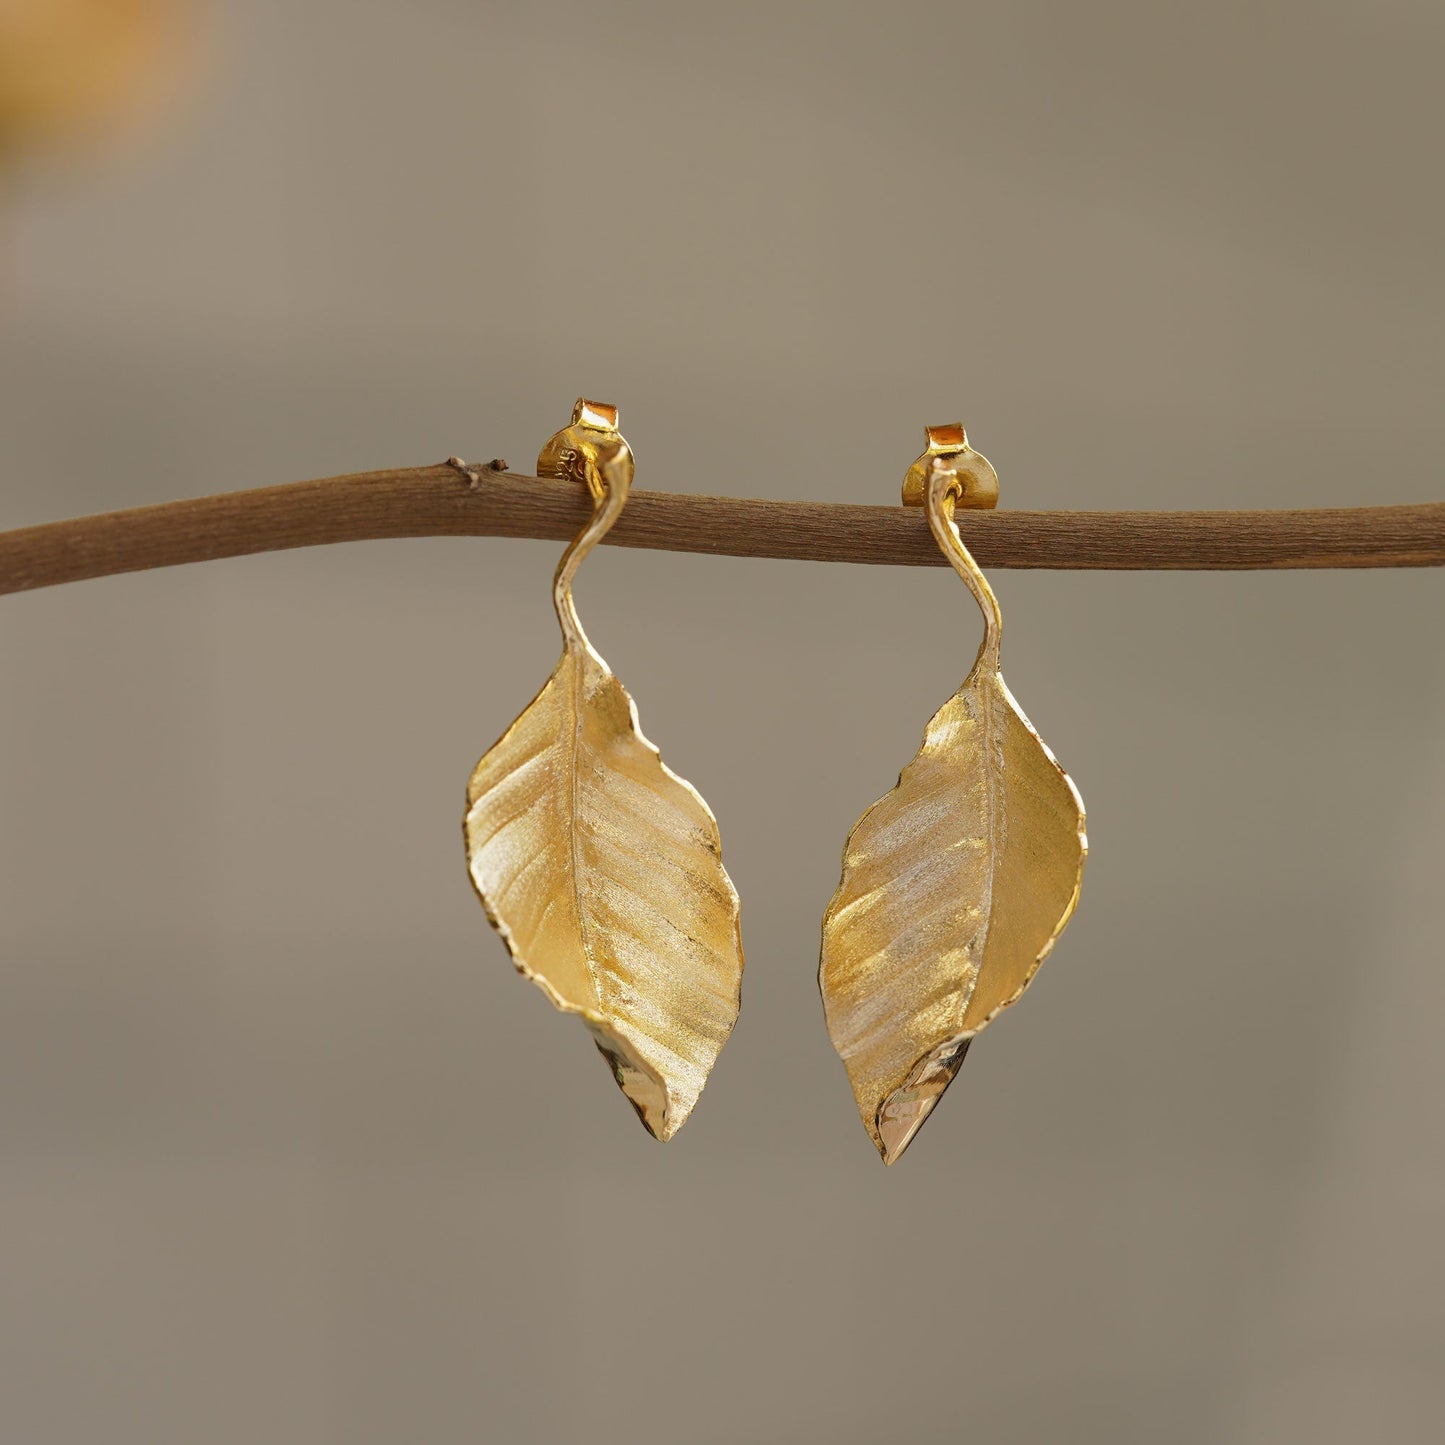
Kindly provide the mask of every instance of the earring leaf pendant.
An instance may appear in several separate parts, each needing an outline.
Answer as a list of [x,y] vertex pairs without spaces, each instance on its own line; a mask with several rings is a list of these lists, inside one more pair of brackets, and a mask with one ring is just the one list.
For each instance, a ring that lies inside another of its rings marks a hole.
[[718,824],[699,793],[664,765],[655,746],[641,733],[633,700],[588,641],[571,590],[580,562],[612,526],[626,503],[633,472],[632,454],[617,429],[615,408],[579,400],[572,425],[548,442],[539,459],[539,473],[586,483],[594,501],[594,515],[560,560],[553,595],[563,638],[562,658],[541,692],[477,766],[469,782],[464,828],[470,878],[520,972],[539,986],[558,1009],[581,1018],[649,1132],[665,1141],[685,1122],[738,1015],[742,969],[738,897],[721,863]]
[[955,505],[994,505],[998,481],[987,461],[970,449],[961,426],[929,429],[930,448],[911,470],[904,500],[924,503],[933,535],[984,613],[984,638],[963,686],[929,720],[920,750],[890,792],[863,815],[846,840],[842,879],[824,918],[819,980],[830,1036],[847,1069],[864,1125],[886,1164],[898,1160],[958,1071],[972,1039],[1021,995],[1064,928],[1078,899],[1087,846],[1083,805],[1078,792],[1016,703],[999,672],[1000,611],[992,589],[962,541],[954,516]]

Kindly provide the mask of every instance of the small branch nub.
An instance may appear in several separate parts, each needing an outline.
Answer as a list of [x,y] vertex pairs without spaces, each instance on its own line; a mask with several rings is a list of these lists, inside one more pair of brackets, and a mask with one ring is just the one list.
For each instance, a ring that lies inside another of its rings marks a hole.
[[458,456],[450,456],[445,463],[463,475],[468,479],[469,490],[475,492],[480,490],[482,473],[486,472],[501,473],[508,471],[508,464],[503,458],[494,458],[486,464],[468,464]]

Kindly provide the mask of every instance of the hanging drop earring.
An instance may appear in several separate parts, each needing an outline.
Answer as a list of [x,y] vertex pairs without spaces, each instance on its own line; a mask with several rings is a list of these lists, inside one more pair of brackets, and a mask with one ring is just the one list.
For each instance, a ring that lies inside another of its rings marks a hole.
[[582,628],[571,593],[577,569],[623,511],[633,476],[633,455],[618,431],[616,408],[579,399],[570,425],[547,442],[538,460],[538,473],[587,485],[595,508],[591,519],[565,552],[555,573],[554,601],[564,641],[561,660],[538,696],[478,764],[469,783],[464,829],[470,877],[518,970],[540,986],[559,1010],[580,1016],[650,1134],[666,1141],[687,1118],[738,1015],[742,968],[738,897],[721,863],[717,822],[698,792],[664,766],[656,748],[641,733],[633,700],[590,644]]
[[927,429],[928,447],[904,480],[903,503],[925,506],[932,534],[984,613],[984,638],[963,687],[929,720],[921,749],[890,792],[861,817],[845,845],[842,879],[824,918],[819,980],[830,1037],[846,1067],[864,1124],[886,1164],[897,1161],[957,1073],[972,1039],[1022,993],[1061,933],[1077,902],[1087,845],[1082,801],[1073,784],[1018,707],[999,673],[1000,611],[992,589],[960,538],[954,508],[997,504],[998,478],[986,459],[969,448],[962,424]]

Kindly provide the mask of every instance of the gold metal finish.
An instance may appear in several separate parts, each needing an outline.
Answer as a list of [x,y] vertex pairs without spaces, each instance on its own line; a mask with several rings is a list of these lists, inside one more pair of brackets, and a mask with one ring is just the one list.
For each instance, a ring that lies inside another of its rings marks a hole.
[[572,425],[548,441],[538,461],[539,473],[585,481],[594,499],[594,516],[561,558],[554,581],[554,600],[563,636],[563,656],[541,693],[478,764],[470,781],[464,827],[471,880],[520,972],[540,986],[558,1009],[581,1017],[649,1132],[666,1141],[687,1119],[739,1012],[742,966],[738,897],[722,865],[717,821],[694,788],[669,770],[639,728],[635,704],[583,633],[571,592],[580,563],[621,514],[631,485],[634,459],[617,429],[616,408],[578,401]]
[[574,406],[572,425],[556,433],[543,447],[538,457],[537,472],[539,476],[586,483],[595,505],[606,499],[597,460],[602,449],[621,445],[626,457],[627,479],[630,487],[633,467],[632,454],[618,432],[618,410],[615,406],[579,398]]
[[1021,994],[1062,931],[1077,901],[1087,845],[1082,801],[1074,786],[1018,707],[999,673],[1000,611],[991,587],[962,542],[953,512],[970,488],[997,477],[985,460],[968,449],[958,426],[956,446],[948,438],[952,429],[930,428],[925,501],[934,538],[973,594],[984,616],[984,638],[964,686],[938,710],[926,728],[923,745],[892,791],[866,812],[847,838],[841,882],[825,914],[819,979],[830,1036],[847,1069],[863,1122],[886,1164],[897,1161],[957,1073],[971,1040]]
[[1000,490],[997,475],[989,461],[969,446],[964,425],[960,422],[925,428],[927,447],[907,471],[902,490],[902,505],[922,507],[926,504],[928,482],[934,461],[941,460],[951,467],[960,482],[955,505],[970,509],[994,509],[997,505]]

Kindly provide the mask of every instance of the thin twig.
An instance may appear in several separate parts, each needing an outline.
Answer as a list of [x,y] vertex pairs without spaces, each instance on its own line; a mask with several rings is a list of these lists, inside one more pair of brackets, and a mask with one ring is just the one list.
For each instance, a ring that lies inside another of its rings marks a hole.
[[[585,488],[455,461],[436,465],[357,474],[118,511],[0,533],[0,594],[113,574],[283,549],[368,539],[464,535],[567,539],[581,527],[591,508]],[[961,527],[981,566],[1075,569],[1227,569],[1433,566],[1445,563],[1445,503],[1341,509],[1211,512],[1036,512],[1003,510],[960,513]],[[922,513],[900,507],[769,501],[636,491],[607,541],[621,546],[742,556],[879,564],[944,565]]]

